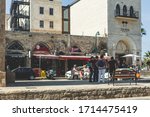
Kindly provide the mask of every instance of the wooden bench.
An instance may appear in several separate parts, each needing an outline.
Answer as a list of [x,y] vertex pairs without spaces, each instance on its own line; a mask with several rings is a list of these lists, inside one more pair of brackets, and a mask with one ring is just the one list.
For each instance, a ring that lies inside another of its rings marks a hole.
[[131,81],[134,80],[136,85],[137,83],[136,71],[133,69],[125,68],[121,68],[123,69],[116,69],[114,74],[112,78],[113,84],[114,85],[116,79],[130,79],[130,84],[131,86]]

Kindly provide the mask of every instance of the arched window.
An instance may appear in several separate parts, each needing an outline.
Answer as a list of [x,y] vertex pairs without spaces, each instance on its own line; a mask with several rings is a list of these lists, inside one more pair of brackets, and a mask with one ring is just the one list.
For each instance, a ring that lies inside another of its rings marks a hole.
[[130,8],[130,16],[133,17],[134,15],[134,10],[132,5]]
[[13,50],[24,50],[24,48],[23,48],[21,43],[17,41],[16,41],[12,42],[12,43],[8,48],[8,49]]
[[118,3],[116,6],[116,16],[119,16],[120,14],[120,5]]
[[127,16],[127,6],[125,4],[123,7],[123,16]]

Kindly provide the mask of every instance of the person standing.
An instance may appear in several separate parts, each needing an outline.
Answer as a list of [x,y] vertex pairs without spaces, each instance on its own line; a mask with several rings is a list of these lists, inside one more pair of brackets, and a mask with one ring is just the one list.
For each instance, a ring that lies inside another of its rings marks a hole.
[[117,67],[117,61],[113,58],[115,57],[111,57],[111,59],[108,63],[108,68],[111,79],[112,78],[115,72],[115,70]]
[[88,63],[87,64],[88,69],[89,67],[90,73],[89,78],[89,82],[92,82],[93,80],[93,75],[94,71],[93,66],[94,59],[93,55]]
[[102,79],[103,84],[105,81],[105,77],[106,65],[106,61],[104,59],[104,55],[101,55],[100,58],[96,63],[96,65],[98,68],[99,73],[98,77],[98,81],[99,83]]
[[98,66],[97,68],[96,63],[98,60],[98,56],[96,56],[93,63],[94,65],[93,64],[94,68],[93,81],[94,82],[98,82]]

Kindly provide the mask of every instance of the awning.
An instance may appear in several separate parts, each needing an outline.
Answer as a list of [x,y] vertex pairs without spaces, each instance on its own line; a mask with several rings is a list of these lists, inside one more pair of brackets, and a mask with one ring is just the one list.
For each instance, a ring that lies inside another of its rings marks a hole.
[[91,57],[89,56],[71,56],[59,55],[59,56],[47,54],[46,55],[42,54],[34,54],[32,55],[38,58],[49,59],[53,59],[66,60],[82,60],[89,61]]
[[128,54],[121,57],[137,57],[135,58],[141,57],[135,54]]
[[22,58],[27,57],[23,54],[9,54],[5,55],[13,58]]
[[45,54],[34,54],[32,55],[38,58],[51,59],[59,59],[59,56],[49,54],[43,55]]
[[87,56],[62,56],[64,55],[58,57],[60,58],[58,59],[63,60],[82,60],[89,61],[91,57]]

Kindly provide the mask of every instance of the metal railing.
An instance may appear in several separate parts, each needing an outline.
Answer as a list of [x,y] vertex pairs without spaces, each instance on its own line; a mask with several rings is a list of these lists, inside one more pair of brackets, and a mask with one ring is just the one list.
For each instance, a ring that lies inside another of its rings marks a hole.
[[119,10],[115,10],[114,14],[115,12],[115,17],[121,17],[132,18],[139,19],[139,12],[137,11],[133,11],[127,10],[125,13],[125,10],[124,12],[122,8],[119,12]]

